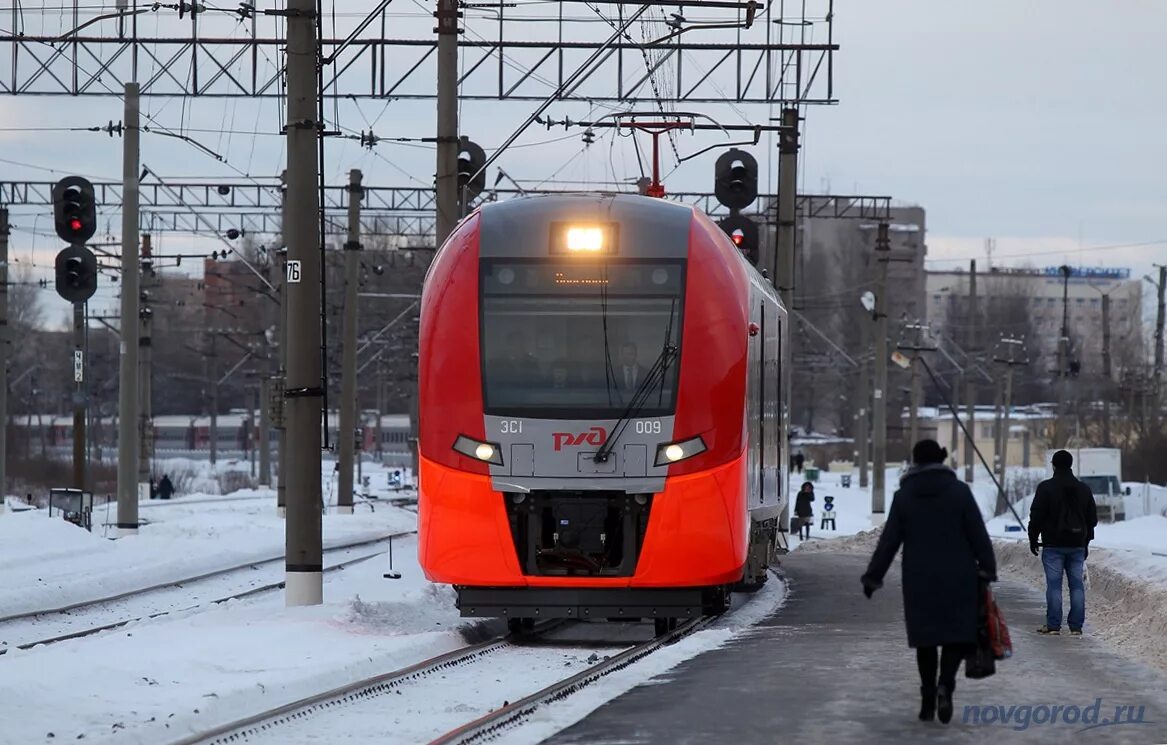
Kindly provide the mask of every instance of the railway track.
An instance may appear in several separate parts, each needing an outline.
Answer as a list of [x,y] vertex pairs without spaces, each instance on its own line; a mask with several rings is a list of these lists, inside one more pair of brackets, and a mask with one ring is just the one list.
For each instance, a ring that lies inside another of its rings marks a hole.
[[[55,617],[64,617],[75,623],[75,614],[93,613],[112,604],[174,589],[188,590],[189,585],[224,577],[248,569],[256,570],[285,560],[282,555],[243,563],[185,578],[165,582],[105,597],[58,607],[16,614],[0,618],[0,633],[22,621],[50,621]],[[281,589],[285,584],[281,581],[267,583],[187,606],[143,613],[132,613],[115,621],[98,624],[0,648],[0,656],[12,649],[25,649],[83,637],[124,626],[136,622],[187,611],[206,605],[220,604],[232,600],[245,598]],[[331,546],[324,550],[326,556],[389,543],[392,539],[413,535],[417,531],[406,531]],[[325,567],[325,572],[334,572],[359,563],[373,559],[383,554],[383,547],[373,552],[367,552]]]
[[[245,742],[317,742],[320,732],[334,731],[333,726],[345,726],[345,737],[358,737],[360,733],[352,728],[367,724],[373,739],[383,739],[387,728],[401,741],[426,741],[436,728],[423,722],[416,726],[430,731],[424,736],[400,722],[390,726],[394,716],[407,716],[416,700],[432,702],[434,691],[426,690],[425,685],[434,685],[446,696],[458,691],[471,696],[458,679],[472,676],[492,689],[489,695],[500,697],[507,694],[490,682],[493,673],[472,666],[477,664],[492,665],[491,672],[509,664],[520,670],[529,660],[540,659],[542,668],[555,682],[485,715],[463,723],[432,741],[436,743],[476,742],[523,723],[531,715],[543,707],[568,696],[611,673],[624,668],[712,622],[714,618],[702,618],[682,623],[669,633],[644,642],[614,642],[621,650],[613,656],[602,659],[593,651],[584,670],[562,678],[563,657],[590,653],[598,644],[585,642],[561,642],[549,637],[559,629],[587,626],[570,621],[547,622],[524,634],[499,637],[444,654],[401,669],[371,677],[175,740],[168,745],[221,745]],[[482,710],[452,699],[445,714],[458,720],[468,713]],[[387,705],[372,700],[388,694],[399,694]]]
[[507,704],[473,721],[452,730],[431,741],[430,745],[459,745],[490,740],[511,728],[517,727],[542,708],[573,694],[608,675],[631,665],[661,648],[695,632],[712,622],[715,617],[702,617],[678,624],[674,630],[626,650],[612,657],[605,659],[570,677],[554,683],[518,701]]

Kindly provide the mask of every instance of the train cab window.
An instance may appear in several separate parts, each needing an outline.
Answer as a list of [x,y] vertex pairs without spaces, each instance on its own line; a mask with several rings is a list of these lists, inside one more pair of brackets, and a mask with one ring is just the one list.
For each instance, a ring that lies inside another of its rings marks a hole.
[[551,418],[619,417],[640,390],[643,416],[663,415],[674,411],[679,362],[684,280],[683,262],[609,262],[604,265],[569,262],[509,262],[484,262],[482,267],[481,344],[485,408],[491,414],[523,414]]

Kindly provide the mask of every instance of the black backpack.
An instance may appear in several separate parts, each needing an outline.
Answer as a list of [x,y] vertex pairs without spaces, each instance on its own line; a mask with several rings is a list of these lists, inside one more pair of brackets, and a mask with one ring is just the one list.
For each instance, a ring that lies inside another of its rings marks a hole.
[[1057,501],[1054,516],[1054,531],[1065,539],[1077,539],[1077,545],[1086,546],[1087,529],[1085,504],[1081,494],[1079,482],[1075,482],[1062,485],[1061,498]]

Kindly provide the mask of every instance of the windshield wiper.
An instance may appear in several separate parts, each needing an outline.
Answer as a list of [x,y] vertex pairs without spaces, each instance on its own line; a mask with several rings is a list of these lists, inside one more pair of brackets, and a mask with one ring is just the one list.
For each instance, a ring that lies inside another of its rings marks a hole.
[[607,263],[602,263],[601,268],[601,282],[599,287],[602,319],[602,324],[605,364],[605,380],[608,399],[608,407],[612,406],[613,381],[615,377],[610,351],[608,324],[607,293],[606,289],[607,277]]
[[632,418],[643,409],[649,398],[652,391],[660,384],[663,390],[663,384],[666,373],[672,361],[677,356],[677,346],[670,344],[666,344],[638,388],[636,390],[628,406],[617,421],[613,428],[612,434],[597,451],[593,459],[597,463],[602,463],[607,461],[613,450],[616,442]]

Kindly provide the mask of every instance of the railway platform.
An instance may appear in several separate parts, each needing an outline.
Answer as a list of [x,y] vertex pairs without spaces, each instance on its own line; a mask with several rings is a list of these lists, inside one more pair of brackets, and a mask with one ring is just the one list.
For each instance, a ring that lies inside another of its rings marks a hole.
[[[786,603],[779,611],[727,645],[694,658],[597,709],[581,721],[543,742],[549,745],[588,745],[807,743],[1064,743],[1079,739],[1099,743],[1167,743],[1167,675],[1119,654],[1103,641],[1090,636],[1090,599],[1088,595],[1086,637],[1043,637],[1034,632],[1044,621],[1044,594],[1028,585],[1006,580],[993,586],[1013,635],[1014,657],[998,663],[997,675],[979,681],[958,676],[952,722],[918,722],[919,687],[914,654],[905,641],[898,560],[886,577],[885,586],[870,601],[863,596],[859,580],[867,555],[794,552],[781,560],[790,589]],[[1117,706],[1130,707],[1121,713],[1122,723],[1114,723]]]

